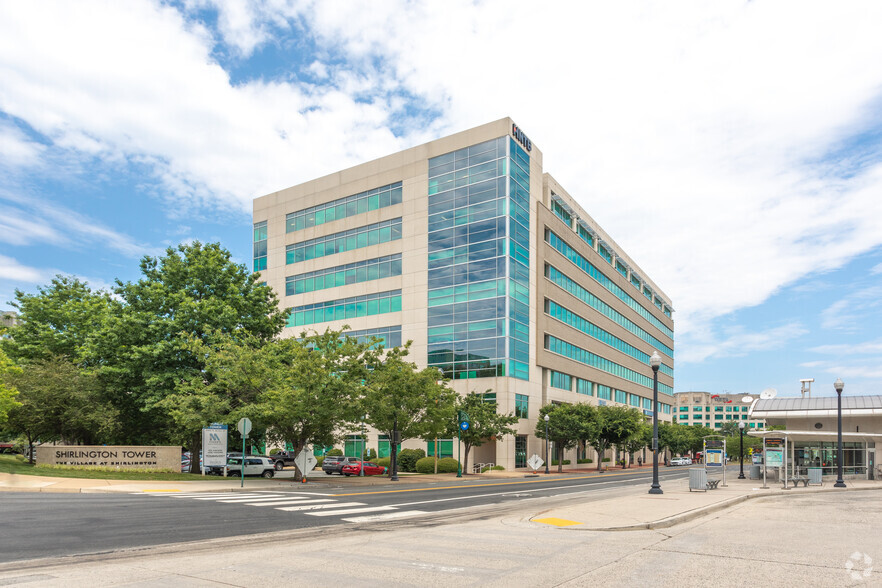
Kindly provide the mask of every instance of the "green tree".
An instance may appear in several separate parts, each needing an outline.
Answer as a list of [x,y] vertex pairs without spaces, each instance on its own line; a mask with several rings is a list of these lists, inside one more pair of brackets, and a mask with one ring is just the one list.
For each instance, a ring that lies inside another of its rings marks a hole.
[[548,438],[558,450],[558,473],[562,472],[564,457],[564,451],[575,448],[581,440],[590,435],[589,428],[594,426],[596,408],[584,403],[576,404],[548,404],[540,408],[538,421],[536,425],[535,434],[538,438],[545,439],[546,429],[545,416],[548,415]]
[[704,443],[704,438],[712,435],[716,435],[720,434],[713,429],[700,425],[689,426],[692,436],[692,442],[690,449],[693,453],[703,451]]
[[[361,400],[365,381],[368,376],[366,366],[376,362],[376,352],[370,342],[360,342],[342,332],[328,329],[322,333],[302,333],[300,338],[276,340],[264,346],[254,355],[255,373],[260,375],[255,386],[257,392],[255,402],[234,412],[233,417],[248,416],[266,428],[268,440],[291,443],[296,454],[309,443],[324,446],[334,445],[339,430],[349,424],[359,423],[364,412]],[[236,378],[215,372],[213,376],[237,387]]]
[[[512,425],[518,422],[518,417],[513,414],[498,414],[496,400],[486,400],[483,394],[471,392],[458,398],[455,404],[455,415],[461,411],[467,414],[470,426],[466,431],[461,431],[455,418],[451,423],[447,433],[456,436],[458,430],[463,446],[464,452],[462,470],[467,471],[468,456],[472,447],[480,446],[493,439],[500,439],[506,435],[514,435],[516,430]],[[488,389],[485,394],[492,392]]]
[[730,420],[723,423],[718,433],[726,437],[737,437],[739,433],[738,421]]
[[595,425],[587,430],[585,440],[593,446],[598,454],[597,470],[601,469],[603,452],[608,448],[619,445],[636,433],[643,422],[643,415],[636,409],[620,406],[600,406],[596,408]]
[[11,377],[21,373],[21,369],[14,365],[5,353],[0,348],[0,425],[3,425],[7,419],[9,411],[21,405],[16,399],[18,392],[15,387],[7,382]]
[[[193,341],[198,340],[210,349],[222,344],[224,336],[251,337],[262,343],[269,341],[280,332],[286,322],[287,311],[279,310],[276,295],[244,266],[232,262],[230,253],[218,244],[195,242],[168,249],[162,258],[144,257],[140,264],[142,279],[133,283],[117,282],[116,293],[123,301],[107,320],[99,335],[92,339],[87,358],[96,368],[125,422],[123,442],[157,442],[177,438],[179,430],[169,404],[163,400],[174,394],[183,381],[190,387],[199,387],[199,379],[215,377],[206,372],[206,355],[203,349],[194,347]],[[201,437],[195,430],[188,444],[193,453],[200,451]],[[193,459],[192,471],[198,471],[198,460]]]
[[391,464],[389,475],[396,471],[397,449],[394,433],[398,433],[402,442],[408,439],[424,437],[447,425],[453,417],[456,394],[439,380],[439,371],[434,368],[418,369],[416,365],[403,359],[408,353],[410,342],[405,347],[389,349],[382,358],[378,358],[367,375],[363,398],[367,422],[390,439],[391,449]]
[[15,290],[15,300],[11,305],[19,310],[19,324],[13,330],[13,336],[2,341],[2,346],[13,359],[20,361],[43,359],[64,356],[76,363],[81,362],[89,339],[101,326],[114,308],[120,306],[105,292],[92,292],[87,283],[74,277],[58,275],[45,287],[38,287],[38,294],[28,294],[20,290]]
[[689,452],[694,445],[695,433],[694,429],[690,426],[677,423],[659,423],[659,448],[668,448],[672,454],[683,454]]
[[627,467],[632,466],[634,459],[634,454],[647,446],[651,446],[652,436],[652,426],[644,421],[642,421],[632,435],[625,440],[623,444],[625,451],[629,457]]
[[67,443],[98,444],[113,436],[118,423],[116,411],[99,397],[93,376],[81,370],[64,358],[55,357],[45,360],[38,360],[24,365],[20,373],[12,377],[12,382],[18,390],[20,405],[9,411],[7,430],[26,436],[33,462],[33,445],[38,440],[44,442],[60,440]]

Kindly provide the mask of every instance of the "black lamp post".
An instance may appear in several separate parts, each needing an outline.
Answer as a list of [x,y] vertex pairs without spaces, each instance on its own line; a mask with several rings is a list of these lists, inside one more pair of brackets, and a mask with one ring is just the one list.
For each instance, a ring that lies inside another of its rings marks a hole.
[[740,471],[738,479],[745,479],[743,468],[743,443],[744,431],[747,424],[743,421],[739,421],[738,425],[740,434]]
[[392,471],[391,476],[391,481],[398,481],[399,479],[398,475],[397,454],[397,440],[399,434],[397,428],[397,411],[394,418],[392,439],[391,442],[391,463],[390,463]]
[[837,472],[838,476],[834,487],[841,488],[847,487],[843,480],[843,454],[842,431],[842,416],[841,395],[844,388],[844,384],[840,378],[838,378],[834,383],[834,387],[837,393],[838,403],[837,409],[838,417],[838,425]]
[[550,418],[548,414],[544,415],[545,427],[545,431],[546,435],[545,440],[545,474],[549,474],[549,447],[548,430],[548,426]]
[[650,364],[653,371],[653,445],[653,479],[651,487],[649,491],[650,494],[663,494],[659,481],[658,474],[658,377],[658,372],[661,362],[661,358],[655,350],[650,359]]

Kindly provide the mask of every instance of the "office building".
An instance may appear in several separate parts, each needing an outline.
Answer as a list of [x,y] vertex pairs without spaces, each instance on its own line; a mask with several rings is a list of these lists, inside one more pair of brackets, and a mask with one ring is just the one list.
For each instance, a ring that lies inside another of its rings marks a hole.
[[[543,454],[545,444],[533,435],[540,407],[551,402],[582,402],[631,406],[651,416],[653,379],[648,359],[655,349],[663,357],[659,373],[660,419],[671,420],[673,399],[673,304],[660,288],[543,168],[543,153],[508,117],[258,198],[254,202],[254,266],[292,312],[283,336],[295,336],[305,329],[338,328],[346,323],[359,336],[377,335],[393,346],[412,339],[411,357],[415,364],[440,368],[458,393],[492,391],[500,411],[518,415],[517,435],[478,447],[473,462],[498,464],[508,469],[525,466],[530,454]],[[388,453],[388,439],[369,433],[367,446]],[[351,452],[359,445],[358,431],[353,431],[344,447]],[[438,453],[454,454],[453,442],[446,439]],[[404,445],[434,450],[424,442],[410,441]]]
[[753,403],[760,398],[757,394],[713,394],[709,392],[691,391],[675,393],[674,422],[687,425],[701,425],[714,429],[721,429],[724,423],[733,421],[738,422],[745,421],[747,430],[764,428],[764,420],[750,417],[749,410]]

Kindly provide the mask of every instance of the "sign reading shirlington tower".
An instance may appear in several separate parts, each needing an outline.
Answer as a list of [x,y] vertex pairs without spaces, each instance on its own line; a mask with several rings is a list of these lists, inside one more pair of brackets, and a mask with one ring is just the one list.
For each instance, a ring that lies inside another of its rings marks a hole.
[[125,469],[179,470],[181,461],[181,446],[41,446],[36,448],[36,462],[41,465],[60,465],[102,467]]

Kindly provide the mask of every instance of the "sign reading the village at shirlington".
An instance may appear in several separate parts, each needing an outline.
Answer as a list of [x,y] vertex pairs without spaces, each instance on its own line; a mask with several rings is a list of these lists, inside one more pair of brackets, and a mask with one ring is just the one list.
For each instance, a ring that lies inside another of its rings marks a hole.
[[125,469],[180,470],[181,458],[181,446],[55,446],[40,446],[36,448],[36,462],[41,465],[61,465],[116,468]]

